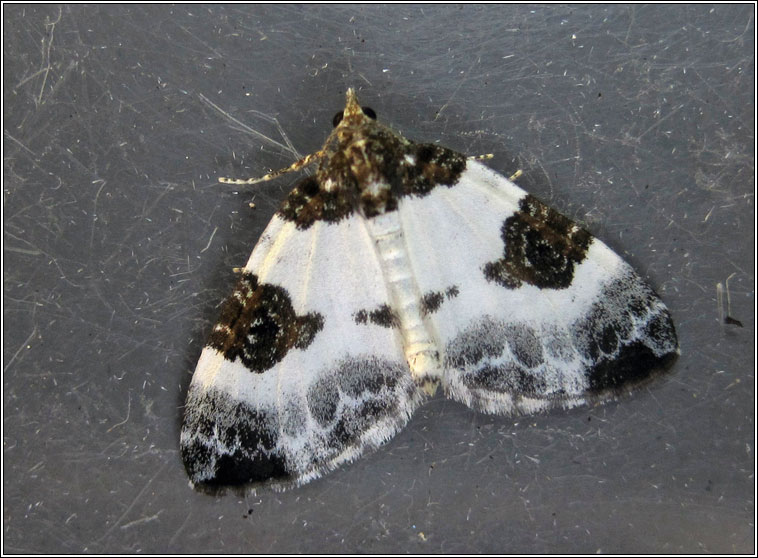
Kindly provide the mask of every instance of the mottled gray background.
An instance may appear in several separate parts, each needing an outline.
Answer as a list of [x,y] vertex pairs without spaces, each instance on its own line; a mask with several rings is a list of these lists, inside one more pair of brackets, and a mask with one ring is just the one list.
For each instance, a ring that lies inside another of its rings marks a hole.
[[[4,549],[8,552],[637,552],[754,552],[754,18],[752,5],[574,6],[333,6],[5,5],[4,10],[4,411]],[[522,186],[587,226],[647,277],[670,307],[680,336],[682,356],[670,374],[635,395],[606,406],[520,418],[483,416],[439,397],[419,410],[407,428],[383,448],[304,487],[284,493],[206,495],[190,489],[177,449],[185,392],[205,338],[235,280],[231,267],[243,264],[264,227],[297,176],[242,189],[216,184],[218,175],[260,175],[321,147],[348,86],[359,87],[362,101],[409,138],[440,143],[469,154],[494,153],[490,166],[504,173],[523,168]],[[745,326],[722,324],[716,286],[730,278],[731,315]]]

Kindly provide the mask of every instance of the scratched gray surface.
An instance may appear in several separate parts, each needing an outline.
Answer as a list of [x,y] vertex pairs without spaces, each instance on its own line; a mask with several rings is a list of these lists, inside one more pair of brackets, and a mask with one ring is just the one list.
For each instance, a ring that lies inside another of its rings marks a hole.
[[[3,535],[5,552],[604,552],[754,552],[754,25],[753,6],[298,6],[4,6],[4,218]],[[587,226],[647,276],[672,310],[683,352],[671,374],[635,395],[603,407],[514,419],[480,415],[440,397],[419,410],[407,428],[380,450],[303,488],[281,493],[207,495],[190,489],[178,451],[178,431],[186,389],[205,337],[235,279],[230,268],[241,265],[296,176],[239,191],[215,184],[217,175],[261,175],[321,146],[348,85],[358,87],[362,101],[411,139],[434,141],[470,154],[493,152],[492,167],[505,173],[523,168],[522,186]],[[720,322],[717,289],[729,278],[731,315],[745,327]]]

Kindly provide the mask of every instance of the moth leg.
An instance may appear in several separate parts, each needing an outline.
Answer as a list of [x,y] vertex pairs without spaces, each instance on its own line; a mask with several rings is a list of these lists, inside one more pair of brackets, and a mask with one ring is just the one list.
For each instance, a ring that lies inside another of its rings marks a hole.
[[475,155],[467,157],[468,160],[480,161],[492,159],[495,155],[492,153],[487,153],[485,154]]
[[[491,153],[487,153],[485,154],[476,155],[467,157],[467,160],[476,161],[480,161],[492,159],[495,155]],[[509,177],[509,181],[514,181],[521,176],[522,176],[523,172],[520,168],[514,174]]]

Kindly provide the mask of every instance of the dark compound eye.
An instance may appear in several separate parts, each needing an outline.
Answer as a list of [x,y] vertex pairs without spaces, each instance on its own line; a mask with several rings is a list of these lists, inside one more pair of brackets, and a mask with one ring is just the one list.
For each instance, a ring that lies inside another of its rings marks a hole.
[[373,120],[376,120],[377,116],[374,110],[369,107],[362,107],[362,110],[365,115],[369,118]]
[[337,126],[341,121],[343,117],[343,111],[339,111],[334,115],[333,120],[333,127],[337,127]]

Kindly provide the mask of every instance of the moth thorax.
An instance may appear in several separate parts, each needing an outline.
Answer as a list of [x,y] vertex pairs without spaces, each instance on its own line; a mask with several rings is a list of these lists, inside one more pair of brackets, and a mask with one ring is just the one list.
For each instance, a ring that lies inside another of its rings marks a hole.
[[364,185],[373,182],[380,182],[380,167],[377,163],[376,156],[369,150],[365,139],[361,139],[353,142],[345,149],[345,153],[349,166],[351,172],[357,180],[359,184]]
[[379,181],[371,180],[363,186],[363,191],[364,195],[367,194],[373,197],[377,197],[381,196],[386,192],[390,192],[390,185],[384,181]]

